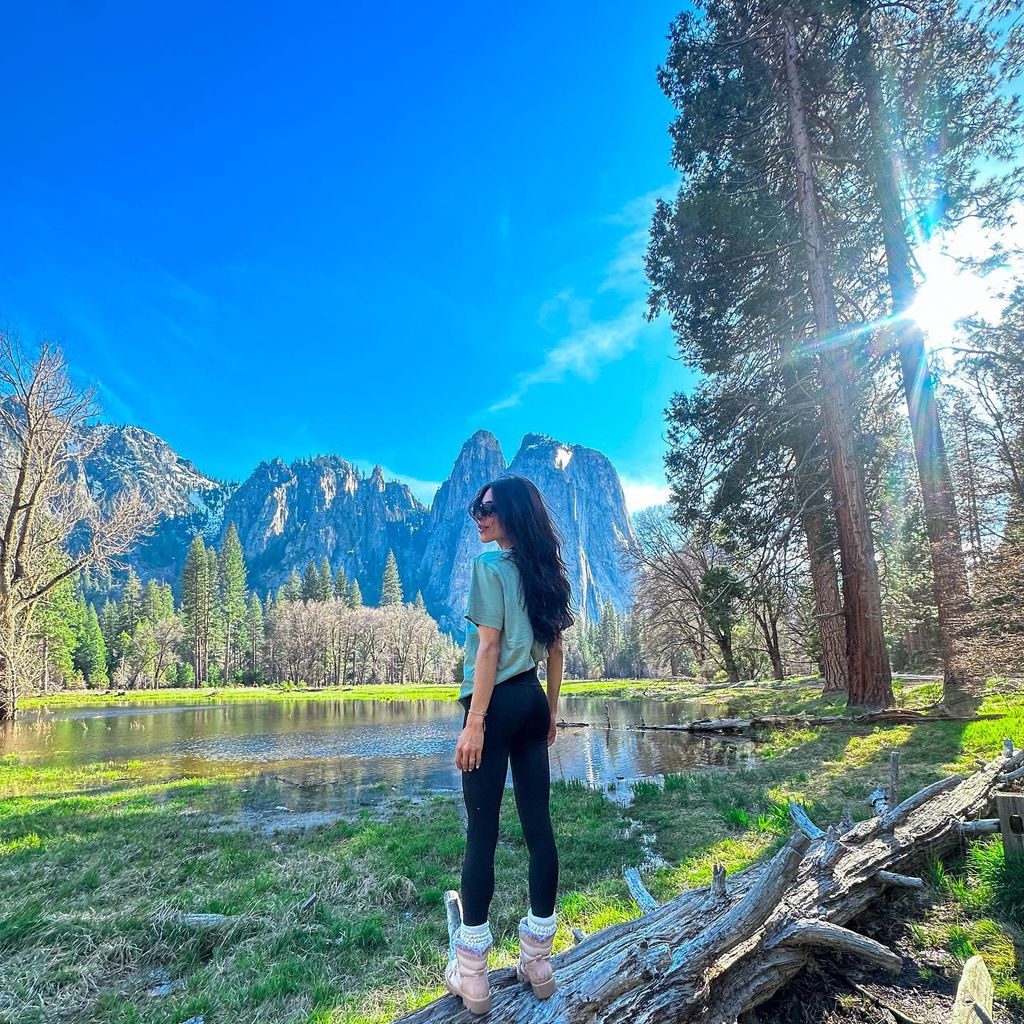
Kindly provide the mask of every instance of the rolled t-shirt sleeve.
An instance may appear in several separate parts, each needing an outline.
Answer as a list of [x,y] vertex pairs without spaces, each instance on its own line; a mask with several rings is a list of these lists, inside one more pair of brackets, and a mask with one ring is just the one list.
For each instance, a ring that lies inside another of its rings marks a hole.
[[485,626],[501,630],[504,624],[504,593],[501,579],[497,571],[489,565],[478,560],[474,560],[472,566],[469,592],[465,617],[478,626]]

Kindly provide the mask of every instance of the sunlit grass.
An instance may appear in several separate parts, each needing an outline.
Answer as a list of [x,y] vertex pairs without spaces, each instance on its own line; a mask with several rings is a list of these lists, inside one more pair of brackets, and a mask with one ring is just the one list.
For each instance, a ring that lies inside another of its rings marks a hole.
[[[210,1020],[357,1022],[391,1020],[438,996],[447,940],[441,897],[446,888],[458,888],[464,839],[463,811],[456,800],[397,801],[318,829],[269,835],[226,828],[223,820],[241,805],[238,790],[223,779],[160,779],[166,765],[130,762],[52,769],[18,757],[0,758],[0,889],[7,894],[0,912],[0,961],[18,1022],[75,1019],[176,1024],[200,1013]],[[889,752],[901,751],[904,792],[998,754],[1005,734],[1024,742],[1024,696],[991,694],[983,706],[1004,717],[995,722],[784,728],[767,736],[753,765],[737,769],[706,768],[633,782],[628,808],[577,781],[552,786],[552,806],[562,857],[557,950],[572,945],[572,927],[590,933],[637,915],[622,878],[623,869],[660,855],[669,866],[644,871],[644,881],[659,900],[710,881],[713,863],[724,863],[730,875],[774,853],[789,835],[788,800],[799,800],[823,828],[849,808],[858,819],[870,813],[864,797],[887,776]],[[1020,972],[1013,954],[1024,912],[1021,880],[1004,864],[998,840],[971,845],[968,860],[929,878],[948,916],[919,922],[915,936],[958,957],[972,947],[987,956],[1002,1000],[1019,999]],[[491,921],[497,939],[493,967],[514,962],[516,925],[528,905],[525,844],[510,797],[505,801]],[[823,697],[804,681],[762,693],[746,688],[718,688],[718,698],[734,712],[841,709],[841,697]],[[146,996],[148,972],[159,967],[184,986],[167,997]],[[203,931],[182,922],[182,913],[219,913],[232,918],[227,926]],[[661,689],[693,697],[692,685],[672,682]],[[910,685],[903,696],[915,702],[926,684]],[[313,893],[319,898],[306,912],[299,909]]]

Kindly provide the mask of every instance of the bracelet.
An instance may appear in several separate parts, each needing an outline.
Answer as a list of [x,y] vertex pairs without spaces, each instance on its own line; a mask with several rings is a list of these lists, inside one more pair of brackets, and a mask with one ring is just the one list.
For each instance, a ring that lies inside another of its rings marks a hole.
[[469,710],[466,712],[470,715],[476,715],[486,719],[486,712],[475,711],[473,710]]

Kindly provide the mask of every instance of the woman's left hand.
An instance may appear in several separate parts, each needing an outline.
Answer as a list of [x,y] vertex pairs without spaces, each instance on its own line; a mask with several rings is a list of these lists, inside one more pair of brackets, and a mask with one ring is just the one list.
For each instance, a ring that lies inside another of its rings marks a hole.
[[547,740],[548,747],[551,747],[555,742],[557,735],[557,726],[555,717],[553,714],[551,718]]
[[477,769],[481,763],[484,740],[484,732],[482,724],[474,724],[483,720],[471,716],[461,733],[457,742],[455,756],[456,767],[462,771],[469,771]]

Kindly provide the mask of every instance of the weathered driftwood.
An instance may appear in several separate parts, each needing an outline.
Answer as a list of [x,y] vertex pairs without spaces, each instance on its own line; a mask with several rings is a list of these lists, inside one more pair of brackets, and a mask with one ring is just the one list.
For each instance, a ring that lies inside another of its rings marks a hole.
[[888,812],[889,808],[889,801],[886,792],[881,788],[877,788],[868,795],[868,802],[876,815],[882,815]]
[[626,883],[631,895],[643,914],[658,909],[659,903],[644,886],[637,868],[629,867],[624,873]]
[[803,807],[792,801],[789,804],[789,810],[791,818],[803,834],[813,841],[821,839],[825,836],[825,832],[821,829],[812,821]]
[[958,986],[950,1024],[991,1024],[993,1007],[993,981],[981,955],[973,955],[965,964]]
[[890,805],[897,804],[899,797],[900,753],[896,750],[890,752],[890,777],[887,795]]
[[959,827],[959,831],[962,836],[969,838],[974,838],[991,835],[1000,831],[1000,823],[999,819],[986,818],[967,822],[961,823]]
[[726,734],[743,734],[760,730],[829,725],[889,723],[918,724],[933,722],[967,722],[1001,717],[997,715],[954,716],[945,713],[903,709],[885,709],[853,716],[837,715],[822,716],[790,715],[763,715],[746,718],[732,717],[713,719],[701,719],[686,723],[659,725],[642,724],[629,727],[636,731],[661,731],[714,732]]
[[447,890],[444,896],[444,901],[449,939],[449,949],[448,960],[455,959],[455,942],[458,930],[462,921],[462,914],[461,901],[458,893],[453,890]]
[[[724,873],[717,873],[713,886],[689,891],[633,920],[593,934],[553,958],[558,990],[549,1001],[537,1001],[517,983],[513,969],[492,972],[492,1024],[551,1024],[557,1022],[653,1024],[662,1020],[716,1024],[735,1021],[740,1014],[767,1000],[821,951],[845,953],[891,969],[900,967],[898,955],[846,927],[891,885],[916,885],[917,880],[905,870],[931,856],[940,856],[962,843],[960,826],[985,812],[1007,760],[1004,753],[969,777],[941,780],[875,817],[843,830],[833,825],[814,841],[799,830],[771,860],[735,874],[724,886]],[[446,996],[403,1018],[404,1024],[429,1024],[472,1019],[456,999]]]

